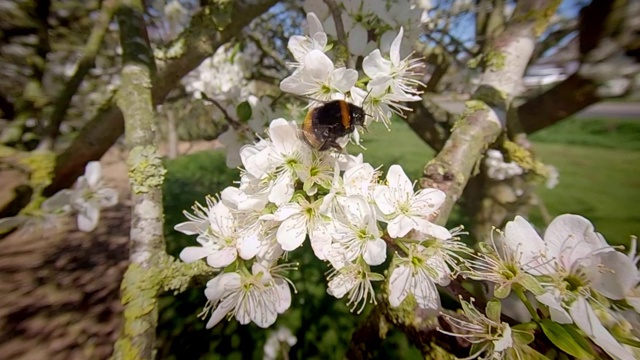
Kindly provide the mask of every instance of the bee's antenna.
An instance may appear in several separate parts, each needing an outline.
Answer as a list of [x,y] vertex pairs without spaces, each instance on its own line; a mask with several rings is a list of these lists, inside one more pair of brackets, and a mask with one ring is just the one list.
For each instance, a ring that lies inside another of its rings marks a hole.
[[365,97],[362,102],[363,108],[365,103],[365,102],[368,97],[370,94],[372,90],[372,89],[368,91],[366,96]]
[[[366,100],[371,93],[372,89],[368,91],[365,97],[362,102],[362,107],[364,110],[365,102]],[[373,117],[372,115],[368,114],[365,111],[365,116]]]

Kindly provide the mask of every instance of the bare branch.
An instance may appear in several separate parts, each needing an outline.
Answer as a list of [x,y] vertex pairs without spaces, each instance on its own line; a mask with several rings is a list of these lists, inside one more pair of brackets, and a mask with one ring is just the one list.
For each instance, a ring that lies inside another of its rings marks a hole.
[[601,100],[597,93],[598,84],[594,81],[583,77],[579,74],[574,74],[569,77],[544,93],[531,99],[517,108],[517,112],[523,131],[528,134],[532,133],[552,125],[565,118]]
[[340,45],[336,52],[337,59],[344,58],[345,66],[352,69],[355,68],[355,63],[354,63],[349,50],[347,37],[344,29],[344,25],[342,20],[341,11],[337,4],[335,0],[323,0],[329,8],[331,14],[334,21],[339,45]]
[[[614,78],[623,79],[632,77],[638,71],[628,70],[628,64],[607,64],[613,57],[624,58],[624,51],[629,48],[635,46],[633,32],[640,30],[629,26],[639,14],[633,12],[633,5],[629,2],[616,7],[606,0],[595,0],[585,7],[581,13],[579,29],[579,37],[574,41],[579,41],[579,57],[582,62],[579,70],[569,77],[544,93],[529,100],[517,108],[517,113],[522,129],[526,133],[531,133],[554,124],[576,113],[606,97],[601,91],[603,83]],[[632,85],[627,91],[619,94],[621,96],[634,89]],[[629,80],[629,84],[633,84],[633,80]]]
[[441,208],[437,223],[445,224],[454,205],[460,197],[468,181],[472,175],[486,148],[497,139],[506,124],[506,112],[512,99],[517,93],[521,80],[534,49],[537,28],[540,20],[535,21],[526,15],[532,8],[540,9],[554,6],[548,1],[531,0],[519,2],[512,23],[499,35],[494,37],[485,50],[485,55],[500,56],[502,65],[498,66],[487,66],[482,77],[481,85],[474,95],[474,100],[467,102],[467,108],[442,149],[434,159],[427,164],[421,183],[422,187],[436,187],[447,193],[447,199]]
[[247,35],[248,38],[255,42],[259,49],[264,53],[275,61],[278,65],[284,69],[286,68],[286,64],[284,60],[277,51],[276,51],[266,43],[258,33],[254,31],[250,31]]
[[433,103],[426,95],[421,102],[416,102],[409,104],[412,110],[404,120],[419,137],[435,150],[441,150],[450,132],[450,128],[455,116]]
[[243,125],[237,120],[232,118],[228,113],[224,107],[217,101],[209,97],[204,93],[201,93],[202,98],[207,101],[214,105],[217,109],[221,111],[225,120],[233,129],[238,130],[243,128]]
[[92,29],[84,49],[84,53],[78,64],[75,72],[65,86],[60,95],[54,104],[54,108],[46,129],[42,140],[38,148],[42,150],[52,150],[55,140],[59,134],[59,129],[60,125],[64,119],[70,104],[73,97],[89,70],[95,66],[95,59],[101,46],[102,42],[117,6],[117,0],[107,0],[102,3],[102,8],[98,18]]
[[[152,92],[154,105],[161,104],[170,91],[178,84],[180,79],[196,67],[205,59],[213,54],[217,48],[238,34],[242,28],[275,4],[278,0],[261,0],[252,2],[232,2],[231,8],[227,9],[228,19],[226,24],[220,23],[216,24],[211,14],[221,10],[207,7],[203,9],[193,17],[190,25],[180,36],[169,45],[169,49],[175,49],[179,53],[169,58],[166,63],[159,68],[157,80],[154,84]],[[45,191],[45,195],[51,195],[61,189],[71,186],[77,177],[81,175],[86,164],[90,161],[99,159],[109,148],[123,132],[124,126],[122,115],[118,108],[108,103],[81,131],[74,141],[57,159],[53,182]]]

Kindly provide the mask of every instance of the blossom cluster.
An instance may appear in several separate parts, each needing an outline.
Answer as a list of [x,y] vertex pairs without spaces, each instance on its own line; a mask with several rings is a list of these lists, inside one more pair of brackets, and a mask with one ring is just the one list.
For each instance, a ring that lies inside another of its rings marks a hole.
[[[398,0],[394,1],[380,0],[340,0],[336,1],[341,11],[341,19],[346,34],[349,51],[353,56],[365,56],[378,47],[383,52],[389,52],[392,41],[396,36],[396,29],[404,27],[407,42],[402,50],[408,51],[422,32],[421,26],[428,20],[428,10],[432,7],[429,1],[422,0],[418,1]],[[329,8],[324,1],[305,0],[303,7],[307,14],[314,13],[322,24],[329,36],[336,38],[337,34],[335,20],[330,12]]]
[[[486,173],[489,178],[500,181],[525,174],[527,171],[517,163],[505,161],[504,157],[501,151],[494,149],[487,149],[484,160],[484,164],[486,168]],[[556,167],[549,165],[544,165],[542,176],[546,177],[545,186],[550,189],[554,188],[559,183],[559,173]]]
[[[543,237],[539,236],[531,224],[519,216],[507,224],[499,239],[492,239],[492,246],[485,246],[475,260],[466,261],[464,276],[476,280],[485,280],[494,284],[494,297],[504,299],[514,290],[522,300],[525,290],[534,295],[539,309],[557,324],[573,324],[614,359],[637,359],[638,349],[627,345],[628,341],[618,341],[621,337],[637,343],[637,335],[627,330],[633,328],[623,314],[639,312],[640,277],[634,241],[629,256],[615,250],[593,226],[588,220],[578,215],[567,214],[556,217],[548,226]],[[531,314],[535,321],[541,321],[537,310]],[[620,328],[627,328],[621,333]],[[617,329],[617,335],[612,334]],[[495,351],[500,352],[498,346]],[[494,326],[493,331],[499,328]]]
[[[401,47],[404,35],[403,27],[395,35],[389,46],[388,56],[383,56],[381,49],[374,49],[363,58],[362,69],[365,77],[360,80],[358,70],[342,67],[336,68],[328,53],[332,49],[328,44],[328,38],[318,17],[312,12],[307,14],[308,35],[299,35],[289,38],[288,47],[296,61],[291,64],[295,69],[294,73],[283,80],[280,85],[282,91],[310,98],[317,102],[332,100],[346,100],[363,108],[367,116],[365,126],[372,121],[381,121],[388,127],[392,114],[402,115],[408,108],[402,103],[421,100],[419,87],[424,85],[416,77],[420,75],[416,70],[423,66],[419,59],[413,59],[409,56],[401,58]],[[357,129],[354,133],[354,140],[359,141]],[[366,43],[366,39],[357,39],[356,43]]]
[[196,204],[192,213],[185,213],[189,221],[176,225],[175,229],[189,235],[197,235],[198,246],[186,247],[179,256],[186,263],[206,258],[207,265],[220,270],[220,274],[208,283],[205,293],[213,312],[207,326],[215,326],[226,314],[233,314],[240,323],[253,322],[262,327],[269,327],[291,303],[291,283],[283,274],[284,270],[295,268],[293,264],[278,264],[286,255],[308,243],[316,257],[330,266],[327,292],[337,298],[347,297],[352,310],[362,311],[366,303],[376,301],[373,282],[384,280],[384,275],[372,271],[372,266],[382,265],[387,259],[388,242],[398,247],[393,259],[389,287],[389,300],[393,306],[399,306],[410,294],[421,308],[437,310],[440,305],[436,284],[447,285],[457,268],[457,252],[466,250],[448,230],[431,222],[445,199],[445,193],[436,189],[414,190],[414,186],[399,165],[391,165],[383,182],[379,172],[360,157],[345,153],[316,151],[301,140],[296,122],[276,118],[269,126],[268,137],[241,149],[242,175],[238,187],[227,187],[215,198],[209,196],[205,205]]
[[[413,306],[436,313],[441,310],[439,290],[460,277],[493,284],[484,312],[470,299],[461,299],[462,316],[442,315],[452,328],[441,332],[463,337],[472,344],[470,356],[500,359],[544,358],[534,347],[534,328],[541,326],[552,343],[558,339],[547,332],[582,333],[614,359],[634,359],[638,351],[629,345],[639,341],[633,327],[640,328],[640,275],[634,248],[628,256],[611,248],[588,220],[576,215],[561,215],[552,222],[542,238],[523,217],[508,223],[499,240],[482,245],[476,254],[458,240],[459,233],[433,223],[447,197],[441,190],[429,188],[417,190],[400,165],[390,165],[385,173],[346,151],[318,151],[303,141],[298,122],[279,118],[270,122],[265,136],[258,136],[256,143],[240,146],[259,132],[258,125],[240,135],[237,128],[230,129],[229,138],[243,138],[230,147],[242,169],[240,181],[184,213],[188,220],[175,226],[176,231],[195,236],[198,245],[186,247],[179,255],[184,262],[204,261],[219,273],[207,283],[205,315],[209,315],[208,329],[227,317],[244,324],[252,322],[266,329],[291,306],[293,284],[286,274],[300,265],[286,262],[288,253],[306,246],[327,266],[327,294],[346,300],[352,311],[362,312],[367,303],[376,303],[377,283],[386,282],[382,295],[391,307]],[[365,125],[378,120],[388,125],[393,113],[402,115],[407,101],[419,101],[418,61],[401,57],[404,29],[390,33],[374,19],[383,18],[376,13],[393,6],[384,1],[338,1],[344,11],[342,20],[349,33],[349,49],[353,56],[363,56],[362,72],[333,63],[332,18],[322,2],[304,2],[318,12],[307,14],[307,35],[294,36],[287,42],[294,59],[294,72],[280,83],[281,90],[312,99],[311,106],[338,98],[362,107],[367,115]],[[534,324],[512,325],[505,321],[501,302],[513,293],[529,311]],[[486,162],[491,177],[504,179],[524,173],[521,167],[506,162],[500,153],[489,151]],[[296,338],[283,333],[272,339],[268,349],[272,355],[280,345],[292,345]],[[558,348],[580,358],[585,349],[554,343]],[[386,34],[374,41],[367,36],[376,23]],[[264,112],[262,118],[274,118],[273,113]],[[358,144],[359,136],[356,130],[352,139]],[[384,276],[379,267],[385,265],[387,270]],[[389,47],[382,46],[386,37]]]
[[262,132],[267,124],[266,119],[272,119],[280,116],[273,109],[271,98],[267,96],[257,97],[251,93],[249,83],[245,78],[249,61],[240,54],[235,54],[234,49],[222,46],[215,52],[213,56],[207,59],[195,70],[185,77],[183,81],[186,91],[192,94],[197,99],[203,99],[208,102],[216,102],[212,108],[212,118],[229,123],[228,129],[217,138],[225,146],[227,157],[227,166],[234,168],[240,166],[239,150],[243,145],[253,142],[256,133]]
[[102,176],[102,171],[100,163],[96,161],[91,161],[86,165],[84,174],[78,178],[71,189],[63,189],[44,201],[38,210],[33,213],[0,219],[0,234],[15,227],[36,224],[50,225],[58,217],[73,214],[77,215],[77,225],[79,230],[85,232],[92,232],[97,226],[99,221],[101,209],[111,207],[118,203],[118,192],[114,189],[105,186]]

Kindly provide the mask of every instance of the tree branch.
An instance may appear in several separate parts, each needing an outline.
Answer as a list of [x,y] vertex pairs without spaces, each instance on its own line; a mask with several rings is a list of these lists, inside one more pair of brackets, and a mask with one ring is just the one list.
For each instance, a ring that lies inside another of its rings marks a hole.
[[537,31],[540,26],[540,17],[544,19],[544,15],[532,16],[528,13],[534,9],[544,9],[541,14],[553,14],[554,4],[549,0],[530,0],[518,3],[512,21],[503,32],[493,38],[487,45],[483,56],[500,57],[499,65],[487,66],[482,77],[481,85],[473,96],[474,100],[467,102],[465,111],[456,124],[453,131],[442,149],[434,159],[428,163],[424,170],[424,176],[421,180],[421,186],[439,188],[447,194],[447,199],[441,208],[437,220],[438,224],[445,224],[454,205],[458,200],[470,178],[477,169],[477,165],[487,147],[495,141],[506,125],[506,113],[511,101],[518,92],[520,83],[534,49]]
[[455,116],[449,113],[445,110],[441,108],[426,96],[424,96],[422,101],[418,102],[414,102],[409,105],[412,110],[404,120],[419,137],[431,147],[435,150],[441,150],[450,132],[450,128],[454,121]]
[[89,70],[94,67],[96,57],[115,11],[117,7],[117,0],[105,0],[102,4],[102,8],[98,18],[92,29],[84,49],[84,53],[78,64],[75,72],[71,78],[66,84],[56,102],[42,140],[39,145],[39,149],[44,150],[52,150],[54,145],[55,140],[59,134],[59,129],[60,125],[64,119],[72,99]]
[[[223,13],[222,9],[211,7],[206,7],[193,17],[189,26],[178,38],[171,43],[165,52],[167,56],[167,62],[159,68],[159,74],[152,91],[154,105],[161,104],[170,91],[179,83],[180,79],[196,67],[205,59],[213,54],[217,48],[238,34],[242,28],[275,4],[278,0],[259,0],[254,2],[248,1],[235,1],[225,10],[227,22],[213,19],[212,12]],[[118,108],[109,104],[94,117],[81,131],[74,141],[63,153],[58,156],[52,183],[45,191],[45,195],[49,196],[61,189],[71,186],[77,177],[81,175],[86,164],[101,157],[124,131],[124,125],[122,115]]]
[[530,100],[518,107],[517,114],[524,132],[531,133],[552,125],[605,98],[599,93],[604,80],[610,80],[615,77],[624,77],[628,78],[634,75],[624,74],[627,64],[602,66],[604,74],[600,74],[599,66],[609,60],[601,54],[597,54],[601,46],[614,51],[607,56],[621,55],[625,48],[633,45],[633,36],[626,36],[635,30],[628,25],[639,15],[632,11],[632,5],[628,2],[617,7],[607,0],[594,0],[582,10],[579,25],[579,47],[581,63],[581,69],[546,92]]
[[[337,63],[341,58],[344,62],[344,66],[348,68],[355,69],[355,63],[352,58],[349,50],[347,37],[344,28],[344,26],[341,15],[341,11],[337,4],[335,0],[324,0],[325,4],[329,7],[330,12],[335,24],[336,31],[339,45],[336,50],[336,57]],[[312,36],[314,34],[309,34]]]
[[141,0],[121,0],[118,18],[123,55],[122,84],[117,94],[117,103],[125,118],[125,132],[129,153],[128,163],[132,193],[132,209],[130,241],[130,264],[124,276],[121,287],[125,318],[124,328],[114,350],[114,358],[152,359],[153,355],[158,313],[157,296],[160,291],[160,283],[153,280],[158,263],[165,255],[163,232],[162,186],[165,171],[155,142],[156,124],[151,88],[156,69],[143,17],[144,9]]
[[277,51],[264,42],[262,38],[258,33],[254,31],[247,32],[247,37],[256,43],[257,47],[265,54],[271,58],[283,69],[287,68],[286,64],[284,60]]
[[594,81],[590,79],[582,77],[579,73],[575,73],[566,79],[544,93],[529,100],[517,108],[517,114],[524,132],[528,134],[538,131],[572,115],[601,100],[597,93],[599,85]]

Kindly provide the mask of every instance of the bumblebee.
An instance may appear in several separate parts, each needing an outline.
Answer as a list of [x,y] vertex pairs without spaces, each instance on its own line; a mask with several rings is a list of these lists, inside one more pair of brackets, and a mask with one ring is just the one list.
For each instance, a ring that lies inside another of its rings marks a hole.
[[302,128],[302,137],[311,147],[319,151],[325,151],[334,148],[342,151],[342,147],[338,144],[337,140],[352,133],[355,129],[355,125],[364,127],[365,118],[366,114],[362,108],[358,106],[343,100],[334,100],[312,109],[306,115]]

